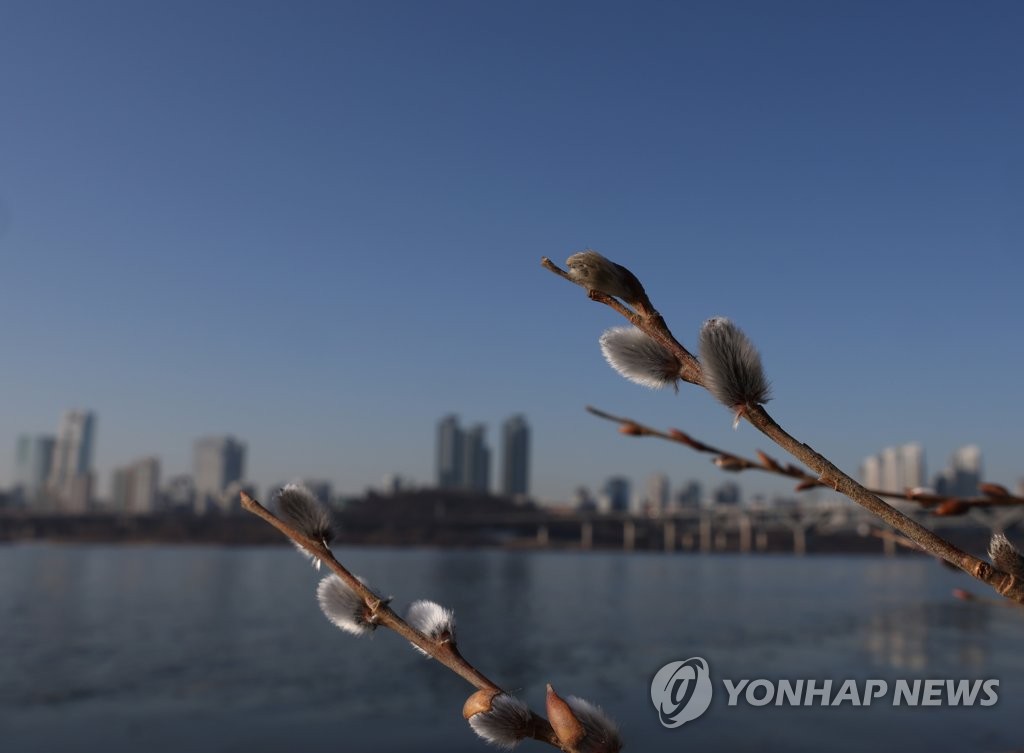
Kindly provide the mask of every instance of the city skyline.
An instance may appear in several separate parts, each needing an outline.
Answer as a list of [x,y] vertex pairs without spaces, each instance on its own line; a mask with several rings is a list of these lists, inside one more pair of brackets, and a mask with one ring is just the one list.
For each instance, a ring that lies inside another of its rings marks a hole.
[[[1014,488],[1024,473],[1014,395],[1024,362],[1024,314],[1016,304],[1024,268],[1024,100],[1015,95],[1024,63],[1024,6],[873,4],[845,10],[801,4],[642,4],[626,23],[610,5],[311,4],[300,7],[136,6],[105,12],[58,0],[58,8],[23,2],[10,9],[0,30],[0,95],[14,116],[0,121],[0,244],[6,288],[0,300],[0,348],[10,363],[0,377],[0,487],[13,484],[17,436],[54,434],[54,415],[66,406],[89,406],[102,420],[94,451],[95,479],[105,495],[114,469],[145,455],[157,455],[167,479],[191,471],[193,439],[230,432],[246,441],[248,474],[259,487],[296,476],[328,479],[341,492],[356,493],[396,471],[425,484],[433,479],[436,418],[453,409],[495,429],[514,410],[531,417],[531,494],[539,499],[570,499],[581,480],[595,489],[612,473],[642,481],[655,471],[715,487],[721,476],[704,458],[655,440],[629,438],[583,411],[588,404],[662,428],[675,427],[737,454],[782,453],[696,387],[654,392],[626,382],[603,363],[597,338],[625,321],[538,266],[542,255],[559,262],[589,246],[634,271],[680,342],[694,350],[701,321],[720,314],[732,318],[759,347],[775,399],[766,407],[782,425],[854,476],[864,456],[917,436],[935,460],[971,443],[984,449],[986,479]],[[746,490],[787,491],[785,480],[740,479]]]
[[[193,511],[200,514],[217,507],[226,512],[233,502],[225,497],[225,490],[245,489],[263,493],[269,503],[275,489],[295,481],[309,485],[325,502],[336,489],[339,497],[354,496],[373,490],[392,493],[401,489],[432,488],[468,489],[510,496],[528,497],[531,431],[524,415],[516,413],[502,420],[499,453],[493,474],[490,461],[495,457],[486,441],[487,425],[479,421],[463,429],[456,413],[448,414],[435,423],[433,480],[425,482],[397,469],[359,489],[347,489],[324,475],[289,474],[286,481],[265,482],[245,475],[248,444],[229,434],[206,436],[192,439],[191,468],[168,474],[162,470],[162,459],[155,453],[129,462],[115,463],[109,474],[109,486],[101,486],[91,465],[97,415],[94,411],[73,409],[62,413],[57,435],[20,433],[13,451],[15,478],[9,486],[0,485],[0,493],[20,488],[24,502],[42,493],[40,509],[61,510],[60,499],[54,496],[69,460],[56,454],[59,447],[66,457],[75,457],[79,475],[86,468],[88,499],[80,499],[66,511],[99,504],[103,509],[155,512],[163,501],[170,508],[176,508],[174,487],[188,480]],[[699,477],[670,474],[655,468],[641,477],[622,473],[577,480],[573,490],[563,498],[533,497],[543,503],[565,504],[590,499],[600,509],[620,509],[621,503],[609,502],[625,493],[630,508],[693,504],[693,498],[712,500],[726,486],[737,486],[741,498],[765,499],[793,497],[791,482],[765,477],[738,484],[728,473],[714,472],[709,483]],[[861,461],[856,476],[866,487],[897,491],[921,487],[952,496],[972,496],[978,493],[978,484],[985,479],[981,448],[973,444],[959,446],[950,453],[947,464],[927,477],[925,447],[918,441],[887,447]],[[526,479],[526,494],[510,487],[509,469],[521,467],[511,475]],[[1024,477],[1007,486],[1024,490]],[[168,478],[166,488],[159,481]]]

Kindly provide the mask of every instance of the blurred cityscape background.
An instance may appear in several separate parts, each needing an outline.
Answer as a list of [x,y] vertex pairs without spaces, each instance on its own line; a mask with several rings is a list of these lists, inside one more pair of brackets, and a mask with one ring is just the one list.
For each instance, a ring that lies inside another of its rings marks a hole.
[[[151,454],[113,467],[105,495],[98,494],[93,458],[98,429],[98,415],[88,410],[65,411],[54,435],[20,435],[15,450],[16,484],[0,493],[0,536],[8,538],[179,539],[203,530],[210,541],[271,540],[271,532],[242,514],[239,495],[242,490],[272,506],[277,492],[287,483],[301,483],[338,514],[361,522],[345,526],[349,541],[388,544],[468,543],[513,545],[681,549],[808,550],[808,535],[814,539],[810,550],[878,549],[861,541],[873,520],[827,487],[789,494],[746,493],[729,473],[712,486],[658,472],[640,480],[614,473],[592,485],[581,484],[569,500],[539,500],[531,495],[531,428],[524,414],[509,415],[501,424],[493,450],[486,423],[463,424],[455,413],[438,419],[433,448],[422,448],[434,458],[435,478],[416,482],[399,469],[357,495],[339,493],[326,478],[295,476],[259,489],[246,474],[247,442],[232,435],[199,437],[193,443],[193,472],[162,478],[160,457]],[[945,466],[928,476],[922,444],[891,446],[863,460],[859,474],[865,487],[901,494],[909,490],[945,498],[974,498],[982,495],[983,471],[981,448],[971,444],[955,450]],[[903,501],[905,511],[975,534],[973,544],[983,546],[989,529],[1003,531],[1024,519],[1024,505],[971,510],[969,515],[942,522],[914,502]],[[662,520],[656,532],[642,521]],[[128,519],[145,520],[145,525],[124,525]],[[886,539],[886,551],[893,553],[892,539]]]
[[[151,455],[118,465],[112,472],[106,496],[98,493],[93,459],[97,428],[97,414],[87,410],[66,410],[55,434],[18,435],[14,456],[15,481],[11,487],[0,490],[0,510],[50,514],[116,513],[124,516],[187,512],[200,516],[210,513],[229,514],[239,511],[238,494],[242,490],[258,498],[261,490],[246,478],[246,442],[230,435],[197,438],[193,445],[193,473],[162,478],[160,457]],[[456,414],[440,419],[435,442],[436,476],[432,482],[415,481],[398,469],[364,492],[387,496],[419,489],[459,490],[498,495],[521,502],[530,501],[530,427],[524,415],[512,415],[500,426],[500,451],[495,457],[487,437],[487,426],[479,422],[463,429]],[[727,479],[708,490],[697,480],[672,481],[666,473],[654,473],[641,483],[624,475],[613,475],[594,486],[580,485],[570,500],[542,500],[551,509],[660,515],[684,508],[698,508],[713,505],[792,506],[800,503],[797,496],[744,495],[739,483]],[[886,448],[862,461],[859,478],[866,487],[900,493],[909,489],[926,490],[941,496],[968,497],[977,496],[983,479],[982,450],[973,444],[956,449],[945,466],[929,476],[926,471],[924,447],[917,442]],[[295,477],[262,489],[269,500],[286,483],[303,483],[324,503],[343,506],[347,497],[336,494],[330,480]],[[1018,493],[1024,497],[1024,478],[1018,483]]]

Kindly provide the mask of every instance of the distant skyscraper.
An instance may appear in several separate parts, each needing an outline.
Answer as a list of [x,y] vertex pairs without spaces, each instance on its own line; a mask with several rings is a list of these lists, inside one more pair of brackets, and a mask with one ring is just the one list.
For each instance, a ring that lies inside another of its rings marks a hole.
[[670,492],[670,483],[668,477],[662,473],[655,473],[648,477],[645,500],[648,514],[659,515],[665,513],[668,507]]
[[901,493],[905,490],[925,486],[924,450],[919,443],[909,443],[899,446],[886,448],[877,455],[865,459],[861,467],[862,484],[869,488]]
[[622,477],[611,477],[605,482],[600,506],[603,511],[610,512],[629,512],[630,506],[630,482],[628,478]]
[[244,473],[245,445],[231,436],[201,438],[194,445],[195,510],[196,514],[205,514],[213,504],[222,512],[232,509],[231,500],[224,500],[224,494],[230,485],[241,480]]
[[958,449],[951,455],[948,466],[936,479],[935,485],[937,493],[956,497],[969,497],[978,495],[982,476],[982,456],[980,448],[975,445],[969,445]]
[[864,486],[870,489],[882,489],[882,477],[881,462],[878,456],[869,456],[862,461],[861,470],[861,481]]
[[490,451],[486,444],[486,427],[482,424],[477,424],[464,433],[462,439],[463,454],[462,463],[463,476],[461,486],[467,489],[485,493],[489,491],[490,481]]
[[727,481],[719,485],[715,490],[713,494],[713,500],[716,505],[739,505],[742,501],[742,494],[739,485],[731,481]]
[[438,487],[448,489],[458,488],[462,486],[465,474],[464,469],[464,435],[459,425],[457,415],[448,415],[439,422],[437,432],[437,479]]
[[529,496],[529,469],[530,429],[523,415],[514,415],[505,421],[502,428],[502,493],[507,496]]
[[924,449],[919,443],[909,443],[903,445],[900,450],[904,489],[911,489],[925,486],[927,482],[926,478]]
[[701,506],[703,499],[703,492],[701,484],[696,481],[690,481],[687,485],[676,494],[676,503],[681,508],[696,508]]
[[899,491],[903,489],[902,480],[902,471],[900,455],[896,447],[889,447],[882,450],[880,455],[882,488],[887,491]]
[[158,458],[149,457],[115,470],[112,475],[111,502],[115,512],[132,515],[148,515],[159,511],[161,506],[159,492],[160,463]]
[[194,480],[191,475],[183,474],[170,478],[162,490],[162,495],[165,507],[170,511],[179,512],[187,511],[192,512],[195,508],[195,489]]
[[21,435],[17,440],[15,459],[15,484],[22,503],[31,508],[37,509],[49,475],[55,442],[55,438],[51,436],[35,436]]
[[61,512],[82,513],[88,509],[91,501],[93,448],[95,427],[95,415],[89,411],[68,411],[63,415],[54,446],[47,483],[48,492],[56,503],[56,509]]

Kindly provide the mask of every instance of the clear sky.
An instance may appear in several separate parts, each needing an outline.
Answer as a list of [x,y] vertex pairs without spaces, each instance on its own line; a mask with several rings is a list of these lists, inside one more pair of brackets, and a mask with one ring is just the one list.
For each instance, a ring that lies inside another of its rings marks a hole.
[[[91,408],[98,414],[97,465],[103,490],[112,467],[147,454],[161,455],[165,475],[191,470],[191,441],[206,433],[232,433],[249,443],[248,476],[260,485],[300,475],[331,478],[341,491],[358,492],[390,471],[432,481],[435,423],[445,412],[488,423],[492,447],[504,416],[523,411],[534,428],[533,491],[545,498],[566,498],[580,482],[596,488],[611,473],[725,480],[705,459],[661,442],[626,438],[582,410],[589,403],[745,453],[769,444],[696,387],[656,393],[623,381],[603,363],[596,339],[620,319],[538,265],[590,246],[634,270],[683,344],[693,345],[705,317],[729,315],[759,344],[776,397],[768,408],[784,426],[849,470],[886,445],[916,440],[925,446],[930,474],[962,443],[982,446],[988,479],[1012,485],[1023,476],[1022,427],[1024,220],[1024,4],[1008,2],[152,2],[6,0],[0,36],[0,486],[11,480],[16,435],[54,431],[64,408]],[[748,491],[789,487],[749,475],[738,478]]]

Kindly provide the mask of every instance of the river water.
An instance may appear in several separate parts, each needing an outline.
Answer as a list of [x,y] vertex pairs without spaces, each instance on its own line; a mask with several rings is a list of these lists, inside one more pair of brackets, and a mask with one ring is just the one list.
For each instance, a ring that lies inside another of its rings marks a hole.
[[[487,675],[543,713],[544,684],[595,701],[618,720],[629,751],[855,751],[898,748],[903,751],[1007,751],[1024,747],[1024,610],[997,604],[960,602],[949,595],[958,586],[986,595],[984,587],[923,557],[765,556],[350,548],[338,550],[339,559],[395,600],[397,610],[418,598],[431,598],[455,610],[462,652]],[[104,753],[353,752],[484,751],[459,713],[470,686],[385,631],[355,639],[328,624],[315,602],[316,572],[289,547],[246,548],[23,544],[0,547],[0,749],[6,753],[100,751]],[[724,679],[845,681],[954,679],[999,679],[998,700],[993,706],[893,707],[892,693],[868,706],[774,706],[729,705]],[[708,660],[715,689],[710,710],[678,729],[663,729],[650,699],[650,682],[661,665],[695,656]],[[531,741],[522,750],[554,750]]]

